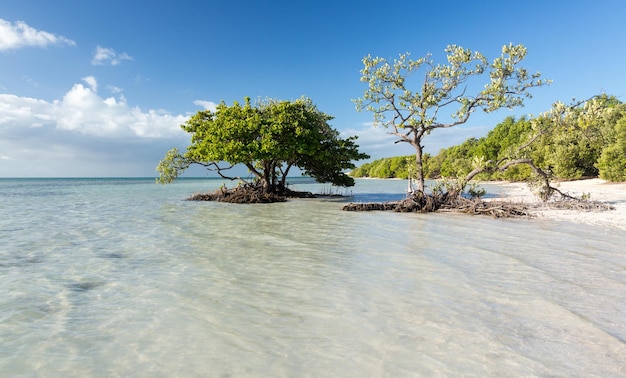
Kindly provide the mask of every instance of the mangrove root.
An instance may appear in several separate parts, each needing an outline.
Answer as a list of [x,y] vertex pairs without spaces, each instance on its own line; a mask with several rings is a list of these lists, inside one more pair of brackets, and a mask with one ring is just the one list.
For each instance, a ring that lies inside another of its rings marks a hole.
[[476,215],[487,215],[498,218],[523,217],[532,217],[532,210],[544,208],[565,209],[584,211],[602,211],[614,209],[611,205],[600,202],[585,201],[568,199],[546,203],[536,204],[519,203],[500,201],[483,201],[479,199],[471,199],[460,196],[456,192],[452,192],[436,195],[425,194],[419,191],[401,201],[381,203],[349,203],[343,207],[343,211],[374,211],[419,212],[452,211]]
[[213,201],[233,203],[267,203],[284,202],[288,198],[315,198],[316,196],[309,192],[305,192],[293,191],[286,188],[279,190],[269,191],[261,185],[245,184],[234,188],[228,189],[223,187],[211,193],[200,193],[192,195],[188,200],[197,201]]

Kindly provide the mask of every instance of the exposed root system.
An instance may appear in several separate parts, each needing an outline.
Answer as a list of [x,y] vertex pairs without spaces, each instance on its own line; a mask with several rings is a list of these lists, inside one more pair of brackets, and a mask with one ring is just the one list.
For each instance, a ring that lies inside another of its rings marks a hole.
[[411,196],[401,201],[380,203],[349,203],[343,207],[343,211],[384,211],[407,212],[420,212],[425,213],[429,212],[444,211],[465,213],[473,215],[487,215],[498,218],[525,217],[533,217],[533,210],[540,210],[541,208],[564,209],[578,211],[604,211],[614,209],[611,205],[605,203],[570,199],[538,204],[517,203],[502,201],[483,201],[479,199],[470,199],[451,193],[446,193],[442,195],[429,195],[421,192],[417,192]]
[[315,198],[316,196],[309,192],[303,192],[293,191],[285,188],[279,191],[268,191],[260,185],[245,184],[234,188],[229,189],[225,188],[221,188],[211,193],[200,193],[192,195],[188,200],[197,201],[213,201],[233,203],[268,203],[283,202],[290,198]]

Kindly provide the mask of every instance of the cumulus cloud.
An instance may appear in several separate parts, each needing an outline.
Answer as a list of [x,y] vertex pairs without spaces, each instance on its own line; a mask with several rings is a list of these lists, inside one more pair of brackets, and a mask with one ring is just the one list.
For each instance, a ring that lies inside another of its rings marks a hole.
[[75,84],[62,98],[52,101],[0,93],[0,176],[49,176],[118,175],[151,175],[158,162],[170,147],[184,148],[188,143],[188,136],[179,126],[187,120],[188,116],[173,114],[164,110],[154,109],[144,110],[130,105],[122,95],[115,97],[104,97],[97,94],[98,83],[95,77],[86,76],[81,83]]
[[83,78],[83,81],[89,85],[92,91],[97,92],[97,82],[96,78],[92,76],[88,76],[88,77]]
[[217,106],[214,102],[201,100],[196,100],[192,103],[195,105],[203,107],[205,110],[209,110],[213,112],[217,111],[216,110],[216,106]]
[[2,135],[2,131],[10,131],[14,130],[18,131],[22,128],[36,128],[50,123],[54,116],[51,111],[51,104],[45,101],[26,97],[20,97],[8,94],[0,94],[0,135]]
[[62,99],[49,102],[42,100],[8,94],[0,94],[0,133],[47,126],[59,130],[73,131],[78,133],[103,137],[165,138],[182,133],[179,126],[187,120],[187,116],[179,115],[173,115],[166,111],[152,109],[144,111],[137,107],[130,107],[123,96],[106,98],[100,97],[96,91],[98,84],[94,77],[90,76],[83,79],[89,86],[77,83],[64,95]]
[[97,46],[92,62],[93,65],[110,65],[115,66],[120,64],[124,60],[134,60],[131,56],[126,53],[117,53],[114,49]]
[[64,45],[75,46],[75,42],[63,36],[57,35],[47,32],[38,30],[28,25],[23,21],[11,22],[0,18],[0,51],[9,50],[32,46],[37,47],[45,47],[51,45]]
[[51,105],[50,113],[54,115],[55,127],[62,130],[71,130],[85,134],[114,137],[123,136],[129,136],[145,138],[159,138],[168,137],[182,132],[178,126],[188,118],[181,115],[173,115],[163,110],[152,110],[144,111],[137,107],[130,107],[123,96],[102,98],[98,95],[97,90],[98,85],[96,79],[90,76],[83,79],[89,86],[87,87],[82,84],[75,84],[64,96],[61,100],[54,101]]

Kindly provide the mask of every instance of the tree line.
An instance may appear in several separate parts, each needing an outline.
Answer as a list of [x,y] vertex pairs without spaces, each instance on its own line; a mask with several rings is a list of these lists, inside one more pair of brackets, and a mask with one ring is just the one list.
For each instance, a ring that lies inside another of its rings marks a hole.
[[[626,104],[612,96],[600,95],[585,101],[572,104],[557,103],[547,112],[535,118],[523,117],[519,118],[507,117],[484,137],[468,139],[461,144],[440,150],[436,155],[424,154],[423,159],[424,177],[431,179],[464,177],[477,168],[484,167],[490,162],[514,159],[529,159],[553,179],[572,180],[588,177],[596,177],[615,182],[626,181]],[[408,178],[415,166],[415,156],[398,156],[376,160],[362,165],[351,172],[352,177],[395,178]],[[533,175],[533,168],[526,164],[510,165],[506,170],[486,169],[477,174],[475,178],[486,180],[502,180],[521,181],[530,179]]]
[[[437,64],[430,55],[412,60],[407,52],[392,60],[368,56],[364,57],[360,80],[367,86],[362,97],[354,100],[357,111],[370,111],[375,125],[384,127],[397,138],[396,143],[407,143],[416,150],[413,158],[399,157],[372,163],[352,172],[352,176],[389,177],[410,177],[414,185],[407,197],[409,211],[436,211],[439,207],[457,207],[468,183],[474,178],[523,180],[529,178],[538,184],[537,193],[546,201],[556,192],[565,195],[549,183],[554,178],[570,179],[597,175],[611,181],[625,181],[626,121],[624,104],[613,97],[602,95],[583,102],[571,104],[557,103],[547,112],[536,118],[508,118],[483,138],[466,140],[463,144],[446,149],[433,156],[424,153],[424,140],[435,130],[464,125],[475,111],[491,112],[504,108],[512,109],[523,105],[524,100],[532,97],[530,91],[551,83],[538,72],[531,73],[521,65],[528,52],[523,45],[502,45],[501,54],[490,60],[478,52],[452,44],[445,49],[447,63]],[[248,97],[243,104],[236,102],[231,106],[221,103],[214,112],[201,110],[180,127],[191,135],[191,143],[185,152],[171,149],[157,167],[160,183],[170,183],[191,165],[201,165],[223,177],[240,181],[245,189],[236,193],[264,201],[268,194],[290,195],[285,180],[291,168],[296,167],[318,181],[343,186],[354,186],[353,178],[345,174],[346,170],[355,168],[353,161],[370,158],[358,150],[355,136],[344,138],[328,123],[333,117],[320,111],[308,97],[290,101],[267,99],[253,104]],[[424,178],[455,178],[446,184],[445,190],[426,192]],[[230,177],[226,172],[236,165],[245,165],[253,179]],[[232,198],[233,191],[225,191],[218,196]]]

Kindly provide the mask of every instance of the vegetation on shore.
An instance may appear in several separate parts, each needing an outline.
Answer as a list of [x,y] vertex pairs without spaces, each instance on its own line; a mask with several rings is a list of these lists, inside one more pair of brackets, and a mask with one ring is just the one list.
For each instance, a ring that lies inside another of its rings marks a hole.
[[[407,143],[415,149],[415,163],[407,165],[411,185],[407,198],[410,211],[431,212],[446,206],[457,207],[466,186],[478,174],[484,172],[503,172],[516,165],[523,164],[531,168],[540,187],[539,192],[545,201],[555,192],[564,195],[550,184],[550,174],[537,165],[531,158],[518,156],[534,139],[501,159],[481,161],[465,176],[445,183],[445,193],[427,193],[425,186],[424,139],[436,130],[452,128],[466,123],[476,111],[492,112],[504,108],[513,108],[523,106],[524,100],[531,97],[530,89],[547,85],[550,81],[543,80],[540,73],[529,74],[528,70],[520,66],[527,53],[525,46],[509,44],[502,47],[501,54],[490,62],[479,52],[452,45],[445,48],[447,64],[435,64],[430,55],[414,60],[409,58],[409,54],[402,54],[391,62],[383,58],[367,56],[363,59],[362,82],[368,84],[363,97],[355,100],[358,111],[367,110],[373,113],[374,125],[390,129],[389,134],[398,137],[396,143]],[[416,82],[412,78],[416,73],[420,81]]]
[[[424,177],[431,179],[462,177],[467,175],[486,161],[496,161],[514,155],[517,149],[531,141],[534,141],[515,157],[531,159],[557,180],[574,180],[586,177],[599,177],[608,181],[626,181],[626,105],[613,97],[601,95],[582,103],[568,107],[557,103],[550,112],[535,118],[518,118],[508,117],[482,138],[470,138],[461,144],[440,150],[437,155],[424,154]],[[350,173],[354,177],[391,178],[408,178],[413,161],[413,156],[400,156],[380,159],[361,165]],[[484,180],[499,180],[522,181],[531,179],[533,172],[529,165],[517,165],[503,171],[496,170],[481,172],[475,177]]]
[[[361,81],[367,84],[363,97],[355,100],[357,111],[372,111],[375,125],[387,128],[397,139],[396,143],[407,143],[415,148],[415,156],[384,159],[363,165],[348,175],[345,170],[355,169],[354,161],[370,158],[359,151],[354,137],[343,138],[327,123],[333,118],[317,109],[310,99],[304,98],[294,101],[265,100],[254,104],[247,97],[243,105],[236,102],[231,106],[221,103],[215,111],[200,111],[181,126],[191,137],[191,144],[183,154],[174,147],[157,166],[159,184],[172,182],[192,164],[201,165],[225,178],[241,182],[235,189],[222,188],[214,193],[195,196],[199,199],[244,203],[275,202],[290,196],[303,196],[289,191],[284,182],[291,168],[296,167],[319,182],[342,186],[354,186],[354,177],[408,178],[410,185],[406,200],[393,204],[348,204],[343,210],[386,210],[431,212],[443,209],[455,209],[476,214],[509,215],[525,215],[525,210],[501,204],[488,204],[479,200],[484,192],[469,185],[474,178],[489,179],[527,180],[532,183],[541,199],[545,202],[557,193],[562,199],[576,200],[551,184],[554,178],[571,179],[597,175],[611,181],[626,181],[626,107],[617,99],[603,95],[572,105],[557,103],[547,112],[536,118],[507,118],[484,138],[473,138],[431,156],[424,152],[424,139],[436,130],[452,128],[466,123],[471,115],[480,110],[487,112],[523,106],[524,100],[531,97],[530,90],[551,83],[542,79],[540,73],[530,74],[520,65],[526,56],[525,46],[509,44],[502,47],[501,55],[489,62],[481,53],[453,45],[446,47],[447,64],[435,64],[430,55],[414,60],[404,53],[392,61],[368,56],[364,57]],[[227,171],[236,165],[244,165],[253,176],[252,180],[227,175]],[[425,178],[446,178],[426,192]],[[418,83],[411,77],[417,73]],[[472,198],[463,195],[467,191]]]
[[[415,169],[414,173],[415,191],[425,194],[424,155],[423,140],[435,130],[452,128],[466,123],[475,111],[491,112],[504,108],[513,108],[523,106],[524,100],[531,97],[530,89],[547,85],[550,81],[543,80],[540,73],[529,74],[527,69],[520,66],[528,50],[522,45],[502,45],[501,54],[490,62],[482,53],[451,44],[445,50],[448,64],[435,64],[430,54],[418,59],[411,59],[407,52],[391,62],[384,58],[367,56],[363,59],[364,67],[361,71],[361,81],[367,84],[363,97],[355,100],[358,111],[366,110],[373,113],[374,125],[390,129],[389,133],[397,137],[396,143],[407,143],[415,149]],[[422,78],[420,82],[414,82],[411,76],[416,75]]]
[[[575,178],[598,175],[609,180],[624,180],[624,151],[626,147],[623,137],[624,111],[621,103],[614,98],[595,96],[590,100],[568,105],[558,102],[546,113],[532,120],[509,118],[481,141],[474,138],[432,156],[425,155],[423,140],[437,129],[451,128],[464,124],[475,111],[491,112],[500,109],[522,106],[525,99],[531,97],[529,90],[551,83],[541,79],[539,73],[531,74],[520,65],[527,53],[524,45],[503,45],[501,56],[489,63],[482,54],[453,45],[446,48],[447,64],[435,64],[428,56],[412,61],[406,53],[389,63],[386,59],[365,57],[361,80],[368,84],[364,96],[356,101],[358,110],[367,110],[373,112],[374,124],[390,129],[389,134],[398,137],[396,143],[409,143],[416,151],[414,162],[406,157],[397,157],[372,163],[368,166],[352,172],[352,176],[386,177],[408,177],[409,191],[405,200],[381,208],[376,204],[348,204],[344,210],[389,210],[431,212],[446,208],[463,209],[468,208],[466,199],[463,195],[469,183],[475,178],[527,180],[545,203],[557,193],[561,199],[578,201],[583,200],[562,192],[551,183],[554,178]],[[480,201],[481,191],[472,186],[468,192],[480,206],[488,210],[499,206]],[[426,177],[446,178],[428,193],[425,187]],[[487,78],[479,91],[474,91],[475,86],[486,73]],[[521,212],[509,207],[504,214],[514,216]],[[421,79],[416,83],[411,78],[416,72]]]
[[[303,98],[293,101],[265,100],[253,105],[248,97],[243,105],[236,102],[231,106],[221,103],[214,112],[207,110],[198,112],[180,127],[191,134],[191,144],[183,154],[175,148],[169,151],[157,167],[159,174],[158,183],[166,184],[172,182],[192,164],[203,166],[224,178],[239,181],[240,185],[233,189],[219,190],[212,194],[197,197],[201,199],[243,203],[276,202],[295,194],[286,187],[286,179],[291,168],[298,167],[308,176],[315,178],[318,182],[347,187],[354,185],[354,179],[344,172],[355,167],[353,161],[369,158],[366,154],[359,152],[355,137],[341,138],[338,132],[328,124],[332,117],[318,110],[309,98]],[[255,179],[250,180],[237,176],[229,176],[227,171],[238,164],[244,164]]]
[[[527,181],[544,202],[557,193],[560,197],[559,208],[594,210],[598,211],[611,210],[610,205],[573,197],[561,191],[550,183],[554,180],[569,180],[598,176],[609,181],[626,181],[626,105],[612,97],[602,95],[568,106],[557,102],[550,111],[534,119],[508,117],[485,136],[479,139],[472,138],[459,145],[442,150],[435,156],[425,155],[423,161],[424,177],[440,179],[431,194],[425,195],[420,192],[408,196],[406,200],[380,206],[376,204],[348,204],[344,210],[382,210],[427,212],[452,209],[473,214],[489,214],[497,217],[506,216],[528,216],[529,205],[481,201],[480,196],[485,193],[472,186],[467,191],[470,198],[460,196],[471,179]],[[411,171],[415,169],[411,156],[390,157],[365,164],[351,172],[354,177],[407,178],[414,179]],[[442,191],[440,186],[445,186],[446,190]]]

